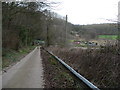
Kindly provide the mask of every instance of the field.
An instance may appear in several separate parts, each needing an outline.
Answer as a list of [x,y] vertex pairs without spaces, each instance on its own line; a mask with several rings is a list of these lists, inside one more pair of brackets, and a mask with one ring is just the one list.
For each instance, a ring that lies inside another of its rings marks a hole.
[[116,40],[117,39],[117,35],[99,35],[98,38],[103,39],[107,39]]

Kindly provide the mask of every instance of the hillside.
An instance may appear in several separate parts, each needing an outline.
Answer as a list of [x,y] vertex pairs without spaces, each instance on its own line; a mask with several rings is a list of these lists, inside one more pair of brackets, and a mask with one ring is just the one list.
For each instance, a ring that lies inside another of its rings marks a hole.
[[98,35],[116,35],[118,33],[117,24],[115,23],[111,24],[107,23],[109,24],[99,24],[85,25],[76,25],[72,26],[74,27],[72,30],[73,32],[78,34],[80,37],[84,37],[85,38],[89,37],[95,39],[93,38],[97,38]]

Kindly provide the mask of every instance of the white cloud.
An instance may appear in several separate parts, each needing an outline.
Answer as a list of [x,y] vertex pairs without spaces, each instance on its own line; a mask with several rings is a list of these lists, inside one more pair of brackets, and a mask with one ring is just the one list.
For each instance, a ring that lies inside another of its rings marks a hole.
[[55,11],[61,15],[65,16],[67,13],[68,17],[68,20],[73,23],[76,24],[85,24],[100,23],[105,23],[110,22],[103,19],[114,19],[116,18],[117,20],[118,8],[118,1],[120,1],[120,0],[60,0],[62,3],[60,7],[59,6],[60,10],[57,10]]

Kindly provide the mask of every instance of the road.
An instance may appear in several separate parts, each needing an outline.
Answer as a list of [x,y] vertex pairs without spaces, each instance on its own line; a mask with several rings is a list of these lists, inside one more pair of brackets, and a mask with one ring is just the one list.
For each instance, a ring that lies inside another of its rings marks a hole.
[[40,48],[35,48],[34,50],[25,57],[19,62],[11,68],[8,70],[7,71],[7,72],[3,74],[2,79],[2,85],[3,83],[2,87],[5,88],[44,88],[43,72],[42,61],[40,53]]

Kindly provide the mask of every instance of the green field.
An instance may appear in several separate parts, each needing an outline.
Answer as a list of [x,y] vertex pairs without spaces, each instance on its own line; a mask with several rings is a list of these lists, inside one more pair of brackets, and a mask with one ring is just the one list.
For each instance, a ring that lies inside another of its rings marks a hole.
[[99,35],[98,38],[103,39],[107,39],[116,40],[118,36],[116,35]]

